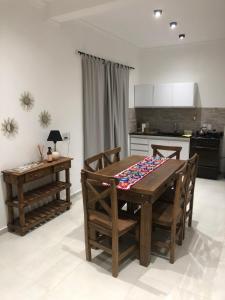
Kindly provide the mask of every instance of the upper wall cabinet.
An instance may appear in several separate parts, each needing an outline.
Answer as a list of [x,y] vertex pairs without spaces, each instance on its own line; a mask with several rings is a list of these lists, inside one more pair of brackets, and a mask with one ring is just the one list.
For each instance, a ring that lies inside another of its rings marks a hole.
[[168,107],[173,106],[173,98],[172,100],[173,94],[173,85],[171,84],[159,84],[155,85],[154,89],[153,106],[156,107]]
[[145,85],[139,85],[135,86],[135,107],[195,107],[196,103],[195,99],[197,83],[189,82],[187,83],[175,83],[161,84],[151,85],[153,84]]
[[173,84],[172,93],[172,105],[176,107],[194,107],[196,104],[195,98],[196,92],[196,84],[194,83],[175,83]]
[[153,105],[153,96],[154,86],[151,84],[142,84],[140,85],[136,85],[135,88],[135,107],[152,107]]

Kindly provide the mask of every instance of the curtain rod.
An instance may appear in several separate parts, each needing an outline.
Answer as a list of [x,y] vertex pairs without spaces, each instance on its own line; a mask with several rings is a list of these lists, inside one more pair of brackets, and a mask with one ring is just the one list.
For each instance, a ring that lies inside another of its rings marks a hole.
[[[101,60],[105,62],[106,61],[110,61],[103,58],[92,55],[78,50],[77,53],[80,55],[85,55],[90,56],[97,59]],[[116,63],[116,64],[126,67],[130,69],[135,70],[135,68],[133,67],[128,66],[120,63]],[[112,62],[111,60],[110,62]],[[115,63],[114,61],[113,63]]]

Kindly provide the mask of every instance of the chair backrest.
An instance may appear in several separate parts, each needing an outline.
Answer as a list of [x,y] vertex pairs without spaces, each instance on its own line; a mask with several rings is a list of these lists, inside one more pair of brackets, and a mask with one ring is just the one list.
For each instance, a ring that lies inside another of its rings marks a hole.
[[188,203],[190,201],[194,194],[195,183],[197,174],[198,166],[199,155],[197,153],[193,155],[188,161],[189,168],[189,172],[187,180],[186,193],[186,199]]
[[[108,222],[112,222],[112,230],[117,229],[118,213],[117,193],[116,184],[116,180],[112,178],[93,173],[82,169],[81,174],[81,178],[83,198],[84,210],[87,219],[87,221],[90,213],[91,213],[96,215]],[[95,208],[98,207],[98,210]]]
[[180,159],[180,153],[182,149],[182,147],[174,146],[168,146],[152,144],[151,146],[153,150],[153,156],[159,155],[160,157],[164,157],[164,155],[158,150],[170,151],[174,153],[172,153],[168,156],[166,157],[171,158],[176,157],[176,159]]
[[173,210],[173,214],[174,220],[176,219],[178,212],[179,214],[180,209],[182,206],[186,196],[186,187],[188,178],[189,170],[189,166],[187,162],[186,162],[183,167],[178,170],[175,175],[176,180],[175,189],[175,194],[173,204],[174,205]]
[[104,157],[104,167],[105,167],[114,163],[118,161],[120,161],[120,157],[121,147],[118,147],[104,151],[103,155]]
[[91,172],[95,172],[101,169],[103,169],[103,153],[98,153],[100,154],[97,154],[91,157],[86,159],[84,162],[84,168],[89,171]]

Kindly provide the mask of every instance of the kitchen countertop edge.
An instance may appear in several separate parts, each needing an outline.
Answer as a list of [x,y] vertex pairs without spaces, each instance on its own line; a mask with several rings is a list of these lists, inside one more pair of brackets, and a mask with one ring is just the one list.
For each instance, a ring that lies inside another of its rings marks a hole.
[[188,137],[184,137],[180,136],[182,137],[167,136],[163,135],[164,136],[156,135],[151,135],[143,134],[143,135],[141,134],[129,133],[130,137],[141,138],[151,138],[157,140],[174,140],[190,142],[190,138]]

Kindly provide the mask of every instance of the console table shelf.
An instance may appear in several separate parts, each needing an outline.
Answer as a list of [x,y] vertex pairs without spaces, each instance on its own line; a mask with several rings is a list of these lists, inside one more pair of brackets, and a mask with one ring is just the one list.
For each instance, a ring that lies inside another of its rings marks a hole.
[[[40,202],[41,199],[49,197],[55,195],[60,192],[71,186],[71,184],[64,182],[58,181],[48,184],[41,187],[28,192],[24,193],[24,207]],[[7,205],[15,207],[19,207],[19,202],[17,197],[10,201],[6,201]]]
[[[70,199],[70,187],[71,187],[69,171],[71,167],[71,158],[61,157],[59,160],[49,163],[45,161],[40,166],[24,171],[20,172],[13,170],[7,170],[3,171],[3,175],[7,191],[7,198],[6,202],[8,209],[8,231],[18,233],[21,235],[25,234],[36,227],[41,225],[69,209],[71,204]],[[52,182],[45,184],[38,188],[24,192],[24,185],[27,183],[31,183],[51,174]],[[65,181],[59,181],[59,174],[61,171],[65,171]],[[64,189],[66,192],[66,200],[60,200],[60,194]],[[16,187],[17,195],[13,197],[13,185]],[[15,208],[18,212],[18,216],[15,215]],[[39,207],[32,209],[33,203],[34,205]],[[31,207],[32,211],[28,211],[27,207]]]
[[64,212],[70,208],[70,204],[63,200],[54,200],[30,212],[28,212],[25,216],[25,223],[22,229],[19,218],[14,219],[14,224],[8,224],[10,231],[21,232],[21,230],[25,230],[27,232],[31,229],[32,229],[41,225],[54,218],[60,214]]

